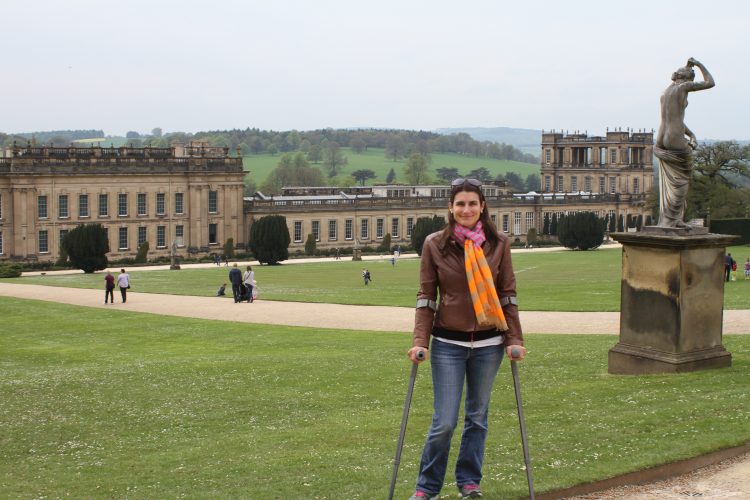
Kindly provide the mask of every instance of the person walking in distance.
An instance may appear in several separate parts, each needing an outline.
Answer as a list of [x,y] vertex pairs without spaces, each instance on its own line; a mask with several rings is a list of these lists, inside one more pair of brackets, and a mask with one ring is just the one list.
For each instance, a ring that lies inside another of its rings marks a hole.
[[[452,182],[447,227],[426,237],[421,257],[419,290],[417,297],[412,345],[407,354],[413,363],[420,363],[430,358],[434,392],[433,418],[423,449],[415,491],[410,500],[437,499],[444,483],[452,436],[457,425],[464,383],[466,387],[463,431],[455,469],[456,483],[462,498],[477,498],[483,496],[480,486],[488,422],[489,403],[494,380],[505,355],[517,362],[526,356],[516,300],[516,283],[511,261],[510,242],[507,236],[497,231],[490,219],[481,188],[481,182],[475,179],[457,179]],[[417,358],[420,351],[426,352],[424,359]]]
[[235,304],[240,301],[241,294],[242,274],[238,267],[237,263],[234,263],[232,267],[229,272],[229,279],[232,285],[232,290]]
[[104,279],[105,281],[105,304],[110,303],[114,304],[114,298],[113,291],[115,287],[115,279],[111,272],[107,270],[107,273]]
[[125,303],[127,299],[127,291],[130,287],[130,277],[128,273],[126,273],[125,269],[121,269],[121,271],[117,279],[117,284],[120,289],[122,299],[122,303]]

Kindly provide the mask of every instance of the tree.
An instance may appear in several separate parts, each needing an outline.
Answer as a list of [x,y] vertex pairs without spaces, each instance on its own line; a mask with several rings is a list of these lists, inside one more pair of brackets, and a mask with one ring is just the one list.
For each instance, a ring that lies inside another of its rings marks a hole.
[[542,231],[542,235],[549,235],[550,233],[550,214],[548,213],[544,213],[543,227]]
[[251,225],[249,247],[255,258],[261,263],[276,264],[281,261],[288,259],[288,248],[291,241],[285,217],[278,215],[269,215],[259,219]]
[[459,177],[458,169],[450,167],[441,167],[436,169],[437,175],[439,179],[448,183],[455,179]]
[[525,185],[523,180],[517,173],[513,172],[507,172],[505,175],[505,179],[507,182],[509,187],[514,191],[520,192],[524,191]]
[[574,249],[587,250],[599,247],[603,241],[604,235],[604,231],[602,222],[593,212],[580,212],[578,213],[569,215],[562,217],[558,225],[558,238],[561,244],[567,248]]
[[705,217],[709,212],[712,218],[743,217],[750,200],[750,188],[748,188],[750,177],[750,145],[740,145],[733,141],[723,141],[710,144],[701,144],[694,153],[694,167],[687,198],[686,219]]
[[553,236],[557,236],[558,232],[558,228],[559,218],[556,213],[553,213],[551,218],[550,225],[550,230],[549,234]]
[[390,252],[391,242],[391,235],[390,233],[386,233],[382,241],[378,247],[377,246],[377,251],[382,252],[388,253]]
[[147,263],[147,257],[150,245],[148,241],[144,241],[139,247],[135,259],[135,263]]
[[368,179],[373,179],[377,176],[374,171],[367,169],[360,169],[362,170],[357,170],[351,173],[352,177],[363,186]]
[[486,182],[492,180],[492,176],[488,169],[484,167],[480,167],[469,172],[467,175],[468,178],[474,178],[483,182]]
[[233,258],[235,254],[234,249],[234,242],[233,238],[228,238],[225,243],[223,247],[223,252],[224,256],[228,259]]
[[307,237],[305,244],[305,254],[309,256],[311,256],[315,254],[316,246],[316,241],[314,236],[311,232]]
[[526,177],[525,186],[527,192],[536,191],[540,190],[541,186],[541,177],[537,174],[530,174]]
[[153,128],[151,132],[151,135],[155,137],[162,137],[162,129],[158,127],[154,128]]
[[280,194],[283,186],[320,186],[325,184],[321,171],[315,167],[311,167],[303,152],[297,152],[295,153],[286,153],[281,156],[277,165],[268,176],[262,187],[263,194]]
[[322,150],[320,144],[312,144],[309,148],[307,155],[308,160],[313,163],[320,163],[322,159]]
[[624,221],[624,216],[621,214],[620,214],[617,221],[617,232],[624,232],[625,228]]
[[409,183],[416,185],[428,183],[429,179],[427,172],[429,166],[426,158],[417,152],[410,155],[410,156],[404,169],[404,173]]
[[535,228],[531,228],[527,230],[526,240],[528,245],[533,245],[537,243],[537,233]]
[[363,134],[359,134],[354,136],[353,136],[349,143],[349,146],[355,153],[360,154],[364,152],[367,147],[367,143],[365,139]]
[[396,174],[394,168],[391,168],[386,177],[386,183],[388,184],[392,184],[396,179]]
[[273,156],[277,154],[279,150],[276,144],[275,144],[272,143],[267,146],[266,151],[269,155]]
[[133,139],[140,138],[140,134],[136,131],[128,131],[126,134],[126,138],[129,139]]
[[406,150],[406,145],[403,138],[399,135],[391,135],[386,139],[385,146],[385,158],[391,160],[396,161],[404,157]]
[[348,159],[342,153],[338,144],[334,141],[329,141],[323,151],[324,164],[328,172],[328,177],[335,177],[343,167],[348,163]]
[[412,230],[411,243],[417,254],[421,256],[423,245],[426,238],[431,234],[444,228],[445,226],[445,219],[440,216],[435,216],[431,217],[422,217],[418,218]]
[[85,224],[77,227],[66,234],[61,244],[68,255],[71,265],[82,270],[86,273],[92,273],[95,271],[105,269],[108,264],[108,260],[105,254],[109,252],[109,247],[107,237],[107,232],[101,224]]

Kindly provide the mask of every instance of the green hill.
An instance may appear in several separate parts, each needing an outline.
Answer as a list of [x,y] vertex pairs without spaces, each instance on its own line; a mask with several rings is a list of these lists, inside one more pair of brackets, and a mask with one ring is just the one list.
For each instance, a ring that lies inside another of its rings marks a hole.
[[[514,172],[525,179],[529,174],[539,174],[540,169],[539,165],[505,160],[499,160],[488,158],[478,158],[457,154],[447,154],[433,153],[430,168],[430,175],[437,180],[436,169],[444,167],[457,168],[460,174],[465,174],[476,169],[484,167],[490,171],[493,176]],[[342,173],[331,180],[331,184],[339,185],[347,179],[354,170],[367,169],[375,172],[377,178],[369,180],[368,184],[384,183],[389,172],[392,167],[396,174],[396,182],[405,182],[403,171],[406,164],[406,159],[396,161],[386,160],[383,149],[371,148],[360,154],[356,153],[348,148],[342,148],[342,152],[349,160]],[[259,187],[263,184],[264,180],[278,163],[281,155],[258,154],[245,156],[244,161],[245,170],[249,172],[248,177]],[[312,165],[321,169],[326,175],[323,163]]]

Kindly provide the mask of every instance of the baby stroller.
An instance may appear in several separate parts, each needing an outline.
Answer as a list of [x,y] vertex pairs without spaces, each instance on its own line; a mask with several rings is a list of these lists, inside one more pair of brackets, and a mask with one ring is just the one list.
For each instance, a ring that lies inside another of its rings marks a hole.
[[247,301],[247,302],[251,303],[253,302],[253,298],[250,291],[250,289],[251,288],[247,287],[244,283],[240,285],[240,293],[239,302]]

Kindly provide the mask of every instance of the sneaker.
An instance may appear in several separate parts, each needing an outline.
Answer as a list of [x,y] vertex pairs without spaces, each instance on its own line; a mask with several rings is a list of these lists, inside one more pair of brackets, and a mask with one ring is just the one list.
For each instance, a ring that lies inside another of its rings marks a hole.
[[438,495],[431,496],[426,493],[422,491],[417,490],[409,499],[410,500],[436,500],[438,499]]
[[478,484],[466,484],[466,485],[459,487],[459,491],[462,498],[477,498],[484,497]]

